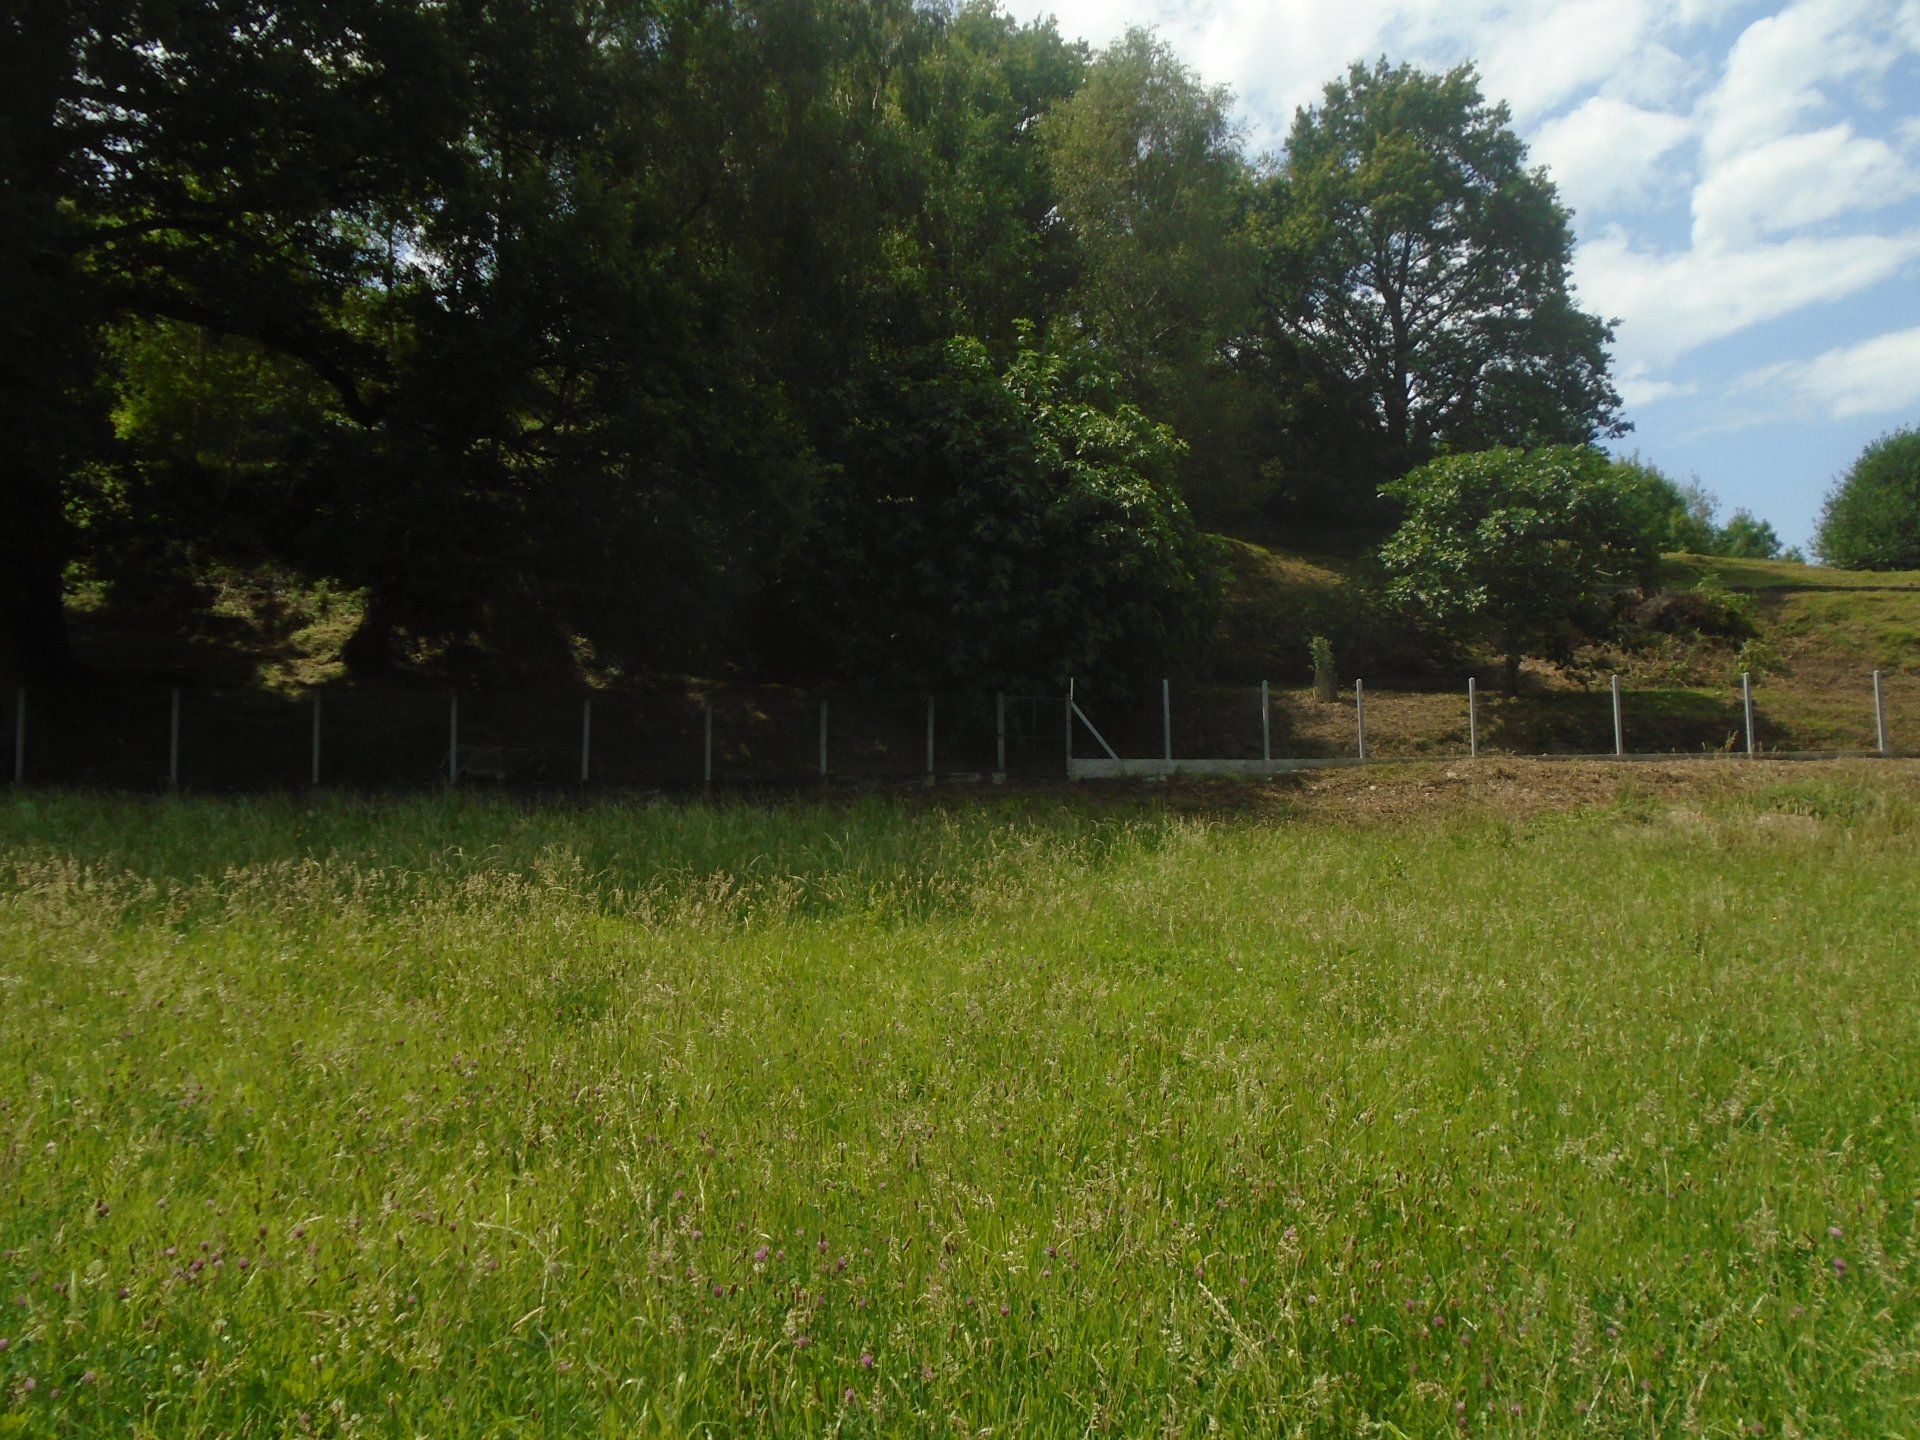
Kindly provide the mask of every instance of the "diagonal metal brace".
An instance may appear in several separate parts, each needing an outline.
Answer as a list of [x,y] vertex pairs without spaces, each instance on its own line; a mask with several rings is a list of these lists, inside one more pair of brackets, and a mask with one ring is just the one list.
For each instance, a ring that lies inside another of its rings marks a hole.
[[1114,750],[1080,708],[1076,702],[1070,699],[1068,703],[1074,715],[1078,717],[1106,753],[1109,758],[1117,761],[1119,758]]

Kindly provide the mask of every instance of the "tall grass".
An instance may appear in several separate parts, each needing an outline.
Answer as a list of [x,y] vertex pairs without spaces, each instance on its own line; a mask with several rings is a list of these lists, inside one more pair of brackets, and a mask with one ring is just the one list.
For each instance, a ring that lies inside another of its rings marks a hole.
[[1401,827],[1180,818],[1150,807],[525,807],[456,798],[389,803],[19,801],[0,818],[0,1435],[1299,1434],[1902,1434],[1920,1411],[1920,979],[1919,825],[1911,802],[1852,778],[1674,807],[1642,801],[1518,824],[1477,812]]

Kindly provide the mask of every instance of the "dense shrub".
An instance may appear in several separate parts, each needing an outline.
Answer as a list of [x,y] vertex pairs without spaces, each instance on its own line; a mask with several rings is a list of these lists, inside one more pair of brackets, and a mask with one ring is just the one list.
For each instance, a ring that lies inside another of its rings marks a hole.
[[997,686],[1084,676],[1123,680],[1190,668],[1215,618],[1218,590],[1214,546],[1198,531],[1174,484],[1183,444],[1121,397],[1117,379],[1089,352],[1022,347],[1005,372],[997,371],[980,342],[956,338],[911,377],[890,376],[865,402],[819,516],[818,565],[802,606],[816,634],[832,637],[832,662],[849,674],[892,686]]
[[1845,568],[1879,570],[1920,568],[1920,430],[1905,428],[1883,436],[1866,447],[1848,472],[1828,495],[1813,544],[1823,562]]
[[1582,640],[1611,630],[1617,596],[1648,584],[1657,568],[1658,546],[1648,533],[1636,493],[1603,454],[1589,447],[1555,446],[1528,451],[1502,448],[1436,459],[1381,490],[1406,506],[1406,519],[1379,552],[1393,601],[1492,647],[1505,658],[1508,688],[1515,687],[1523,654],[1565,659]]

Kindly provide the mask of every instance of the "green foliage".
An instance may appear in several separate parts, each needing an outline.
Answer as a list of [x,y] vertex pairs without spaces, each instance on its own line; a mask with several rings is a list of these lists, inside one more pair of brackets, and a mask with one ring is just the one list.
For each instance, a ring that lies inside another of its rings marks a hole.
[[1324,636],[1314,635],[1309,646],[1315,696],[1321,702],[1331,702],[1335,696],[1337,680],[1332,643]]
[[1860,570],[1920,569],[1920,429],[1908,427],[1884,435],[1866,447],[1845,476],[1827,496],[1813,545],[1824,564]]
[[1770,522],[1757,518],[1745,509],[1737,509],[1719,533],[1715,553],[1736,558],[1765,560],[1783,557],[1784,545]]
[[1626,490],[1650,541],[1658,551],[1704,554],[1718,553],[1720,531],[1714,520],[1718,502],[1696,477],[1681,484],[1636,453],[1613,462],[1614,475]]
[[959,338],[947,344],[918,374],[882,377],[860,407],[864,418],[841,452],[841,474],[824,496],[817,535],[809,546],[804,629],[831,640],[831,662],[868,681],[923,686],[998,686],[1082,677],[1158,675],[1188,665],[1208,630],[1218,602],[1214,554],[1196,528],[1174,484],[1181,443],[1123,399],[1117,380],[1089,349],[1027,346],[999,373],[981,343]]
[[1556,446],[1530,451],[1499,449],[1439,458],[1382,489],[1406,508],[1405,520],[1380,550],[1391,599],[1443,625],[1491,644],[1506,657],[1509,689],[1516,684],[1522,655],[1566,658],[1579,641],[1610,629],[1613,601],[1623,591],[1648,584],[1659,556],[1648,538],[1636,495],[1601,453],[1588,447]]
[[[223,803],[36,796],[0,806],[0,1114],[7,1126],[0,1433],[39,1436],[929,1434],[1082,1437],[1092,1395],[1115,1435],[1447,1434],[1538,1435],[1637,1435],[1692,1420],[1703,1434],[1895,1435],[1911,1427],[1912,1373],[1896,1359],[1920,1322],[1911,1110],[1920,1045],[1911,937],[1920,929],[1914,784],[1891,766],[1753,785],[1719,764],[1696,794],[1665,777],[1596,811],[1525,817],[1552,781],[1513,766],[1485,785],[1368,776],[1415,821],[1293,824],[1136,799],[703,806],[310,798]],[[1636,777],[1584,774],[1602,802]]]
[[1193,449],[1182,471],[1183,488],[1195,506],[1208,515],[1245,514],[1251,506],[1259,459],[1244,449],[1260,419],[1260,399],[1225,360],[1230,341],[1245,329],[1252,312],[1256,259],[1246,221],[1251,178],[1230,119],[1231,97],[1223,87],[1208,87],[1150,32],[1135,28],[1095,58],[1078,90],[1045,118],[1048,163],[1061,214],[1077,245],[1081,268],[1067,310],[1075,327],[1099,345],[1145,410],[1171,424]]
[[1277,383],[1309,387],[1298,398],[1326,422],[1343,412],[1361,420],[1372,457],[1359,479],[1368,486],[1420,462],[1441,445],[1455,450],[1584,442],[1625,431],[1608,371],[1609,326],[1574,305],[1569,280],[1572,234],[1569,217],[1543,170],[1532,170],[1504,105],[1486,103],[1471,66],[1436,75],[1382,61],[1327,85],[1321,105],[1298,112],[1283,165],[1262,191],[1267,242],[1266,335]]
[[1763,636],[1754,635],[1743,641],[1736,655],[1732,675],[1749,674],[1757,678],[1775,673],[1783,667],[1783,660],[1776,646]]

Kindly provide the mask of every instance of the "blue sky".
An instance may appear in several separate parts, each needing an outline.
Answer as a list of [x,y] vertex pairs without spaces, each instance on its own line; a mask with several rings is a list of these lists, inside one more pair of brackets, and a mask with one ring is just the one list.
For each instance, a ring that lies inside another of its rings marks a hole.
[[1689,0],[1010,0],[1009,11],[1023,18],[1054,14],[1063,32],[1102,46],[1129,25],[1150,25],[1207,80],[1231,86],[1249,152],[1276,152],[1294,113],[1352,60],[1381,56],[1440,69],[1470,59],[1576,213],[1576,280],[1583,307],[1619,320],[1614,369],[1636,431],[1622,442],[1680,479],[1695,474],[1722,499],[1722,516],[1741,506],[1771,520],[1789,544],[1806,544],[1826,490],[1866,443],[1891,428],[1920,423],[1920,0],[1798,0],[1787,5]]

